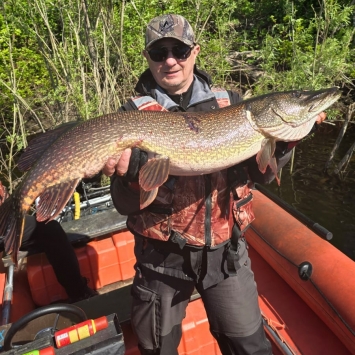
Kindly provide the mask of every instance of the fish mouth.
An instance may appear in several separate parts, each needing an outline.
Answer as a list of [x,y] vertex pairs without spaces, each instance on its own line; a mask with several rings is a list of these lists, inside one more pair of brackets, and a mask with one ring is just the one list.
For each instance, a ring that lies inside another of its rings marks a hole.
[[284,123],[293,127],[300,127],[306,124],[310,119],[313,123],[319,114],[325,110],[338,100],[341,95],[341,93],[337,87],[334,87],[327,90],[320,90],[313,93],[313,95],[307,95],[303,100],[301,105],[308,106],[308,111],[307,109],[304,111],[309,113],[303,120],[298,118],[294,120],[286,120],[283,116],[273,109],[273,113],[279,117]]
[[314,93],[314,95],[311,95],[305,99],[305,103],[309,102],[310,100],[311,104],[308,110],[308,112],[313,113],[314,111],[315,115],[316,115],[330,106],[341,97],[341,93],[337,87],[333,87],[326,91],[319,91]]
[[[288,120],[284,119],[282,115],[280,115],[275,111],[273,109],[274,114],[277,115],[286,126],[286,127],[295,128],[300,127],[305,125],[312,120],[313,120],[313,118],[309,119],[311,118],[307,117],[302,120],[296,119],[293,121]],[[317,111],[314,114],[314,121],[312,122],[315,122],[318,114]],[[312,112],[310,109],[308,112]],[[285,126],[285,125],[279,125],[281,126]],[[276,129],[279,127],[275,127]]]
[[290,124],[290,122],[284,122],[288,124],[283,124],[265,129],[264,128],[264,132],[278,140],[281,140],[286,142],[291,141],[296,141],[301,139],[305,137],[311,130],[315,124],[317,115],[315,117],[304,122],[297,122],[297,124]]
[[286,141],[295,141],[304,138],[312,129],[317,120],[318,114],[325,110],[338,100],[342,93],[335,87],[325,91],[322,90],[317,92],[312,95],[308,96],[304,99],[304,104],[309,106],[308,111],[308,116],[301,120],[288,121],[284,119],[282,115],[277,112],[277,110],[273,110],[273,113],[279,117],[283,123],[276,126],[265,129],[269,135],[279,140]]
[[[302,121],[298,118],[294,120],[285,119],[283,114],[281,114],[276,110],[273,108],[271,108],[272,113],[279,118],[282,123],[281,125],[281,123],[273,127],[268,127],[267,129],[263,128],[269,132],[271,131],[275,131],[276,132],[280,130],[281,131],[288,128],[295,128],[300,127],[307,124],[313,118],[305,117]],[[316,120],[317,114],[316,110],[314,118],[314,123]],[[308,112],[312,112],[309,108]]]

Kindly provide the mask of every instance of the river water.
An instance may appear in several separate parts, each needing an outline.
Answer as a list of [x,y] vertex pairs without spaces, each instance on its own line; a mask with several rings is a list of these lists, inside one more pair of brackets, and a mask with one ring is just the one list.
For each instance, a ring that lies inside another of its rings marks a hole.
[[[275,181],[265,187],[308,217],[326,228],[333,233],[333,239],[329,242],[355,260],[355,153],[346,171],[345,179],[340,179],[334,176],[324,175],[322,171],[329,156],[339,132],[333,129],[328,129],[329,126],[313,134],[314,136],[301,142],[296,148],[292,175],[290,171],[291,163],[289,163],[283,168],[281,176],[281,186],[279,187]],[[337,164],[355,141],[355,131],[347,132],[333,160]]]

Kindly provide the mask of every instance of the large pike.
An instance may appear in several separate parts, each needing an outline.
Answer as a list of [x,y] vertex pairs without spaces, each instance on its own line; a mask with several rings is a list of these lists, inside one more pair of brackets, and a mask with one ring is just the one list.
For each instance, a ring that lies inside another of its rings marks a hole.
[[30,143],[19,162],[19,168],[24,171],[29,170],[16,190],[0,207],[0,235],[5,236],[5,249],[16,260],[24,229],[24,217],[36,198],[40,197],[37,212],[37,221],[52,220],[59,214],[73,193],[80,179],[92,176],[99,172],[110,157],[119,157],[125,148],[137,147],[155,155],[141,169],[139,179],[141,190],[141,208],[147,207],[154,199],[159,186],[165,182],[169,174],[180,176],[206,174],[218,171],[234,165],[256,154],[260,171],[264,172],[269,164],[276,175],[276,164],[273,155],[276,141],[295,141],[303,138],[309,133],[315,122],[316,116],[331,105],[341,96],[338,88],[329,88],[317,91],[298,91],[278,92],[256,97],[228,107],[212,112],[191,113],[181,112],[177,113],[140,111],[120,112],[106,115],[83,122],[71,122],[41,135]]

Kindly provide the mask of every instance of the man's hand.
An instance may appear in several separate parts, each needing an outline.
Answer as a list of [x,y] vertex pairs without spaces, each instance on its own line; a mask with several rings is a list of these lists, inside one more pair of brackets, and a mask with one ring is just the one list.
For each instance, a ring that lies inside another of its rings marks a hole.
[[126,149],[125,149],[119,158],[117,162],[117,160],[113,158],[109,158],[106,164],[102,170],[102,171],[105,175],[110,177],[111,176],[115,174],[119,176],[123,176],[127,173],[129,165],[132,150],[130,148]]
[[123,177],[125,181],[130,182],[138,182],[138,177],[140,168],[148,161],[148,154],[138,148],[127,148],[121,155],[117,162],[114,158],[110,158],[102,170],[105,175],[111,176],[115,173],[119,176]]
[[321,112],[321,113],[317,115],[316,122],[318,124],[322,123],[326,118],[327,116],[326,112]]

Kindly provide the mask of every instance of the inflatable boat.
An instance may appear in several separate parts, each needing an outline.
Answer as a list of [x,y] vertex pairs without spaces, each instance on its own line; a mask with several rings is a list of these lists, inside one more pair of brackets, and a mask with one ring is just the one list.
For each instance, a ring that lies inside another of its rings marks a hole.
[[[0,339],[0,354],[139,354],[136,340],[130,325],[130,287],[134,273],[133,235],[126,229],[124,217],[111,208],[99,213],[92,214],[62,224],[73,244],[80,264],[82,275],[89,279],[89,286],[97,290],[100,295],[72,304],[66,304],[67,295],[56,279],[53,271],[44,254],[36,253],[25,255],[16,268],[4,256],[0,277],[1,316]],[[355,354],[355,263],[329,243],[331,233],[298,212],[258,184],[252,194],[256,219],[248,229],[246,237],[259,294],[259,302],[267,335],[273,345],[273,354],[334,355]],[[209,325],[203,305],[198,293],[194,293],[188,306],[186,316],[183,322],[183,336],[178,350],[180,355],[211,355],[220,354],[217,344],[209,331]]]

